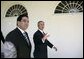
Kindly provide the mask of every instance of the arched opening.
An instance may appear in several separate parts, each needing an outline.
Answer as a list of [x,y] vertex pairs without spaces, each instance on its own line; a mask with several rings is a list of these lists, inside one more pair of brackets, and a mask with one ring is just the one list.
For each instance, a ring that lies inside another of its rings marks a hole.
[[19,4],[14,4],[16,5],[11,6],[6,13],[5,17],[9,17],[18,16],[22,14],[28,14],[27,11],[24,6],[23,6]]
[[56,8],[54,12],[55,13],[72,13],[83,12],[83,1],[61,1]]

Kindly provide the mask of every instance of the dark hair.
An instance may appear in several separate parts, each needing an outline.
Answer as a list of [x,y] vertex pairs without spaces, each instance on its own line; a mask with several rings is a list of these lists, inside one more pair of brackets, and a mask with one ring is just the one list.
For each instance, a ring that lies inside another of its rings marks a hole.
[[27,14],[24,14],[20,15],[17,19],[17,21],[21,21],[22,19],[22,17],[27,17],[28,19],[28,15]]
[[45,22],[43,21],[38,21],[38,25],[40,22]]

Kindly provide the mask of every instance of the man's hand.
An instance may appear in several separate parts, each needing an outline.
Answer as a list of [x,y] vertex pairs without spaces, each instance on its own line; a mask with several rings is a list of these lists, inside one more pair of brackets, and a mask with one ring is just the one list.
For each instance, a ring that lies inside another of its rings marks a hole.
[[57,50],[57,49],[54,45],[53,48],[53,50],[54,48],[56,52]]
[[43,38],[45,41],[47,38],[48,37],[51,35],[45,34]]

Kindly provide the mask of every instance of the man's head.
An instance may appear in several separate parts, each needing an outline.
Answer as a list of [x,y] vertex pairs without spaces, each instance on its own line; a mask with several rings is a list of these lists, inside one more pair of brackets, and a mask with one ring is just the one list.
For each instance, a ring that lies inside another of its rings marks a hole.
[[25,14],[21,15],[17,18],[17,26],[23,30],[26,30],[28,28],[29,24],[29,19],[27,15]]
[[41,30],[45,29],[44,28],[44,22],[43,21],[39,21],[38,24],[38,28]]

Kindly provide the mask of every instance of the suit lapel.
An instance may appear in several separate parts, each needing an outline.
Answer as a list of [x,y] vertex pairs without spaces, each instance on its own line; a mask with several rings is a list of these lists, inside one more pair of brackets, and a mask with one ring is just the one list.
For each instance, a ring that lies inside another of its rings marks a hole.
[[44,36],[43,33],[42,34],[39,30],[37,31],[42,38]]
[[[24,40],[25,38],[21,32],[17,27],[16,30],[19,36]],[[26,40],[25,39],[25,41],[26,41]]]
[[[17,27],[16,30],[19,35],[22,39],[23,40],[25,40],[27,42],[25,38],[21,32]],[[29,45],[31,45],[28,34],[27,33],[27,37],[29,41]]]
[[42,35],[44,34],[42,32],[38,30],[38,32]]

